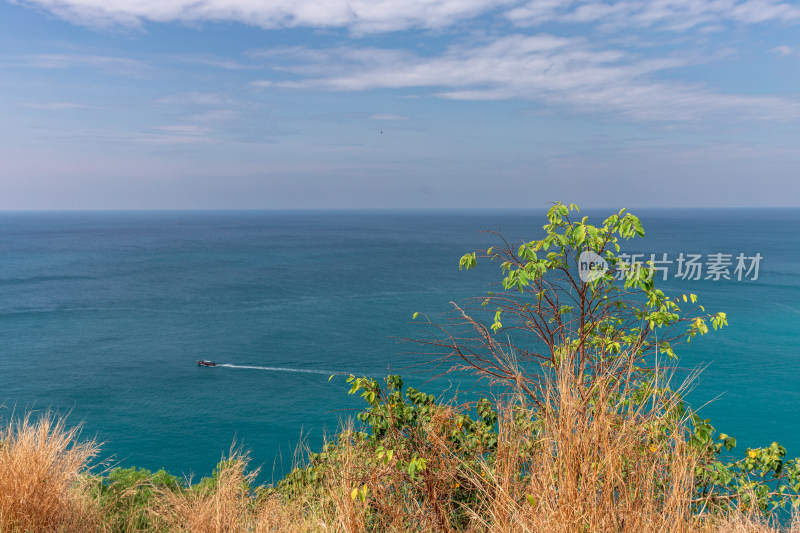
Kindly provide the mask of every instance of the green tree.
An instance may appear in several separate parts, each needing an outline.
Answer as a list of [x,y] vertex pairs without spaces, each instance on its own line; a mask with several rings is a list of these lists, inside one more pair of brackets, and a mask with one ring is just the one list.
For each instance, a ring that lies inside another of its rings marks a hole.
[[[511,384],[525,391],[534,402],[538,402],[547,373],[540,370],[558,366],[568,357],[574,379],[587,385],[589,391],[594,377],[615,370],[622,372],[632,368],[641,371],[641,377],[652,377],[650,370],[657,369],[660,355],[674,360],[676,343],[709,332],[709,323],[714,330],[727,324],[726,313],[707,314],[693,293],[671,297],[655,287],[653,266],[649,262],[639,265],[627,263],[618,256],[622,241],[645,235],[640,219],[623,210],[606,218],[599,226],[590,224],[587,217],[577,218],[578,206],[556,203],[548,211],[542,239],[513,244],[497,234],[502,245],[466,254],[460,260],[459,268],[473,269],[483,257],[500,264],[502,291],[491,292],[464,308],[456,304],[451,324],[443,326],[433,324],[441,334],[420,342],[435,347],[482,376]],[[580,278],[580,258],[583,253],[592,253],[606,261],[609,268],[585,281]],[[488,326],[478,318],[487,310],[494,314]],[[472,335],[463,335],[465,325],[471,329]]]
[[[654,264],[627,264],[621,251],[626,240],[645,235],[640,220],[623,209],[593,226],[586,217],[578,218],[578,206],[557,203],[548,210],[543,238],[512,244],[496,233],[501,245],[463,255],[459,267],[472,270],[483,259],[500,264],[501,288],[455,308],[450,322],[441,325],[426,319],[432,335],[417,342],[441,356],[524,397],[508,411],[513,430],[528,441],[517,449],[526,456],[515,476],[522,480],[535,468],[536,454],[562,453],[537,440],[536,433],[559,419],[553,389],[578,391],[577,418],[569,419],[570,431],[578,431],[597,416],[621,425],[635,417],[636,435],[621,464],[634,465],[661,449],[690,446],[696,455],[693,501],[696,510],[723,509],[735,506],[766,510],[797,500],[800,483],[800,461],[785,461],[786,450],[776,442],[766,448],[748,449],[743,460],[728,456],[736,443],[734,438],[719,433],[684,404],[680,387],[675,391],[669,383],[679,344],[727,325],[725,312],[707,313],[694,294],[669,295],[655,286]],[[360,393],[368,407],[358,416],[363,430],[339,436],[367,451],[367,470],[399,473],[399,492],[430,503],[443,523],[462,524],[464,516],[452,510],[454,498],[462,509],[475,504],[486,491],[469,482],[470,473],[494,466],[498,447],[498,412],[485,397],[470,408],[450,409],[430,395],[404,385],[399,376],[389,376],[384,387],[376,379],[349,377],[350,394]],[[318,486],[332,466],[342,464],[341,441],[312,456],[309,466],[295,471],[282,484],[283,492]],[[670,462],[656,463],[664,477],[653,482],[640,477],[638,483],[650,483],[664,496],[671,481]],[[381,507],[360,481],[354,484],[352,496],[375,509]],[[588,256],[604,260],[604,269],[581,274],[581,259]],[[637,491],[623,482],[631,471],[625,467],[607,475],[622,478],[624,487]],[[457,473],[444,478],[447,464]]]
[[[697,506],[727,507],[731,505],[769,509],[797,501],[800,488],[800,459],[785,461],[786,450],[777,442],[763,448],[746,450],[745,457],[737,460],[729,455],[737,440],[725,434],[716,434],[709,421],[692,412],[669,386],[668,372],[678,344],[728,324],[725,312],[707,313],[694,294],[668,295],[655,286],[656,270],[650,260],[643,264],[629,264],[620,253],[624,241],[645,235],[640,219],[623,209],[603,220],[601,225],[591,225],[587,217],[578,218],[578,206],[557,203],[549,209],[542,239],[512,244],[496,233],[502,245],[466,254],[460,259],[459,268],[474,269],[481,258],[500,263],[502,291],[491,292],[466,308],[455,305],[455,315],[449,328],[431,323],[442,334],[421,342],[435,347],[479,375],[524,391],[536,406],[557,373],[568,373],[583,393],[588,417],[600,378],[616,373],[628,382],[623,390],[628,402],[652,401],[652,409],[672,410],[678,422],[688,422],[690,443],[702,453],[696,472]],[[581,258],[602,258],[607,268],[581,276]],[[488,326],[477,317],[488,311],[493,318]],[[467,326],[473,334],[464,336],[462,326]],[[676,428],[658,428],[663,434]]]

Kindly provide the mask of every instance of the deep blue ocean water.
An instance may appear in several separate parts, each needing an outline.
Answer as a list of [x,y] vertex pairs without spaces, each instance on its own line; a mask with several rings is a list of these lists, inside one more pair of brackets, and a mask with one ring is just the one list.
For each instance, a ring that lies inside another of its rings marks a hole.
[[[303,437],[313,449],[361,404],[347,394],[343,377],[327,380],[334,371],[379,376],[397,370],[429,392],[438,393],[455,378],[429,380],[436,372],[409,367],[425,359],[400,338],[419,338],[425,331],[410,316],[417,311],[435,317],[450,310],[450,302],[485,293],[500,274],[496,264],[480,263],[477,271],[458,271],[461,254],[497,243],[482,230],[499,230],[512,240],[540,236],[544,211],[487,211],[302,212],[0,212],[0,405],[0,418],[29,409],[56,409],[104,443],[102,457],[124,466],[163,467],[176,474],[207,475],[234,440],[250,450],[255,464],[263,466],[267,481],[291,464],[294,447]],[[727,311],[730,326],[679,349],[683,368],[707,365],[690,397],[720,430],[738,437],[741,448],[780,441],[792,455],[800,455],[800,354],[796,348],[800,337],[800,210],[632,210],[642,218],[648,236],[630,242],[623,251],[667,254],[673,260],[681,253],[762,254],[758,280],[675,280],[676,264],[662,286],[669,293],[696,292],[708,311]],[[195,359],[209,359],[230,365],[267,368],[198,368]],[[599,223],[610,211],[589,211],[590,222]]]

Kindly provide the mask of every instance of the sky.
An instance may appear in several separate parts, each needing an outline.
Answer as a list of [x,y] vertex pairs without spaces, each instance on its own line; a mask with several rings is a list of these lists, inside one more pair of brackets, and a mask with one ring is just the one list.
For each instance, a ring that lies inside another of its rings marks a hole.
[[735,207],[800,206],[800,2],[771,0],[0,0],[0,209],[186,209],[543,207],[556,200],[588,207]]

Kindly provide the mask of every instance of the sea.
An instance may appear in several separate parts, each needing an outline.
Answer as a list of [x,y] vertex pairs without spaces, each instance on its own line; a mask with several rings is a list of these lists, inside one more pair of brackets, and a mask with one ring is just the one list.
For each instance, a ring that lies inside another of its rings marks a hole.
[[[102,442],[97,468],[136,466],[198,479],[208,474],[233,445],[247,450],[264,483],[278,479],[309,450],[317,449],[363,407],[360,398],[348,395],[347,375],[378,377],[400,373],[408,383],[443,398],[475,387],[472,375],[445,373],[415,340],[431,335],[421,316],[445,323],[454,304],[499,288],[500,264],[480,260],[475,270],[458,270],[461,255],[499,243],[496,231],[512,243],[542,236],[545,210],[194,211],[0,212],[0,419],[53,410],[82,428],[82,437]],[[800,235],[800,209],[632,209],[645,226],[646,237],[624,242],[622,251],[662,261],[656,284],[669,294],[694,293],[708,312],[727,312],[729,326],[677,347],[681,373],[701,370],[687,398],[718,430],[738,438],[738,451],[779,441],[791,456],[800,456]],[[614,210],[581,211],[596,225]],[[214,368],[198,367],[197,359],[218,362]]]

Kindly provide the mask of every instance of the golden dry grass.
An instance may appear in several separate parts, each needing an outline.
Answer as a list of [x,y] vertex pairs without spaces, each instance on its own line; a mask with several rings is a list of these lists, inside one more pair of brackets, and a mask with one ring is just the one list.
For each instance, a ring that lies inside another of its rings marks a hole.
[[[687,443],[684,421],[674,417],[672,397],[655,398],[631,405],[627,401],[632,383],[618,373],[596,379],[592,396],[567,372],[559,372],[543,399],[543,405],[536,413],[529,411],[528,419],[538,421],[534,427],[514,423],[514,412],[524,406],[519,397],[500,408],[498,448],[492,464],[466,464],[450,449],[444,437],[458,408],[444,407],[424,428],[426,446],[414,450],[427,460],[428,467],[414,487],[392,464],[370,461],[375,451],[356,441],[345,440],[341,459],[324,472],[320,485],[287,501],[276,498],[266,503],[261,516],[263,531],[280,531],[280,522],[287,531],[404,531],[514,533],[774,533],[781,531],[800,533],[800,523],[783,529],[759,517],[735,513],[725,516],[696,516],[692,509],[694,470],[699,457]],[[469,486],[480,496],[466,508],[455,496],[459,487]],[[469,517],[456,529],[451,518],[460,511]],[[352,490],[366,488],[366,502],[352,496]]]
[[169,531],[192,533],[229,533],[252,531],[255,521],[250,486],[258,472],[247,473],[248,456],[233,450],[218,472],[215,485],[207,488],[197,487],[192,490],[174,491],[167,489],[159,490],[152,510],[156,523],[161,524]]
[[[495,463],[489,471],[490,480],[483,488],[485,496],[484,519],[474,512],[475,520],[481,522],[481,530],[491,532],[512,532],[685,533],[697,530],[689,506],[692,495],[695,458],[675,423],[668,419],[669,409],[646,411],[641,407],[630,407],[609,397],[615,388],[598,381],[598,393],[591,407],[573,380],[561,377],[549,392],[537,416],[539,427],[535,434],[525,432],[511,422],[510,410],[506,409],[500,420],[500,439]],[[677,430],[658,439],[651,432],[651,428],[671,426]],[[523,479],[517,474],[523,471],[530,474]]]
[[[800,520],[783,529],[758,516],[735,513],[714,517],[693,515],[690,505],[696,456],[687,444],[680,421],[669,417],[669,403],[655,409],[613,400],[626,387],[625,380],[598,381],[591,404],[585,391],[564,371],[554,381],[538,411],[529,410],[526,419],[537,421],[531,425],[520,424],[513,418],[526,404],[517,396],[499,406],[499,441],[493,462],[466,462],[450,448],[446,436],[460,407],[443,406],[421,430],[422,437],[413,450],[398,450],[391,461],[375,461],[375,450],[362,440],[343,438],[337,460],[319,466],[319,482],[289,493],[256,494],[252,487],[257,472],[248,471],[248,455],[233,450],[217,473],[216,482],[176,490],[152,487],[156,495],[145,510],[151,518],[146,529],[135,529],[108,515],[115,507],[99,508],[89,484],[79,482],[98,446],[93,442],[80,442],[78,432],[50,413],[33,419],[30,415],[4,425],[0,433],[0,533],[138,531],[204,533],[412,532],[529,533],[800,533]],[[411,480],[396,464],[412,452],[428,461],[425,471]],[[665,436],[652,432],[655,427],[671,427]],[[466,488],[474,495],[467,506],[463,497]]]
[[0,428],[0,531],[19,531],[46,532],[62,531],[79,532],[96,530],[99,526],[98,512],[91,500],[85,497],[78,482],[80,474],[86,470],[91,459],[96,456],[99,446],[93,441],[80,441],[78,427],[68,428],[63,418],[58,418],[50,412],[34,418],[29,414],[20,419],[12,419]]

